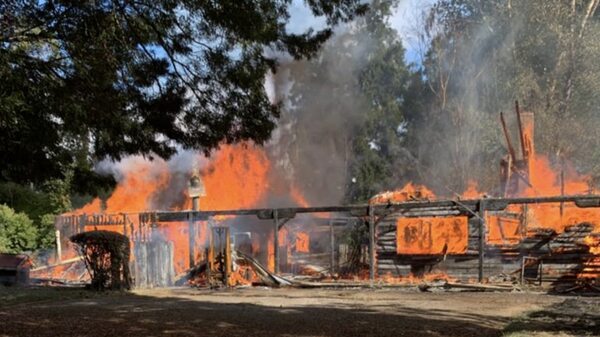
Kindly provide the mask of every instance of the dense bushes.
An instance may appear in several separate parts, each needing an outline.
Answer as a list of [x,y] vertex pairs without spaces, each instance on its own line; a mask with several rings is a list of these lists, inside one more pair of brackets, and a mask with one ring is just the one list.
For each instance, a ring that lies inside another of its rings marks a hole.
[[[0,205],[4,205],[13,211],[13,213],[19,213],[20,221],[29,221],[29,227],[34,228],[25,234],[12,232],[3,233],[5,241],[8,237],[7,235],[14,235],[18,234],[20,236],[14,238],[10,237],[10,241],[23,241],[22,234],[27,237],[28,243],[23,250],[19,251],[41,249],[54,247],[55,239],[54,217],[70,209],[69,190],[66,182],[55,180],[48,182],[37,188],[11,183],[0,183]],[[29,244],[32,239],[34,244]],[[21,246],[14,247],[12,248],[16,249]]]
[[5,205],[0,205],[0,253],[19,253],[35,249],[38,247],[38,239],[39,231],[34,225],[32,220],[25,213],[17,213],[11,208]]

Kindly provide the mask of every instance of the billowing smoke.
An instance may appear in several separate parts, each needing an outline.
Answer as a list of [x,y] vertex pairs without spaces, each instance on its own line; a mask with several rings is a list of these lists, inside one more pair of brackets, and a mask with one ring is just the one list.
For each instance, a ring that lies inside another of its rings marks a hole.
[[340,203],[345,193],[345,184],[348,180],[348,170],[350,157],[352,153],[352,135],[364,119],[366,104],[361,98],[358,77],[361,67],[366,62],[370,41],[368,36],[357,33],[353,26],[349,25],[337,31],[335,36],[327,43],[322,51],[315,59],[308,61],[284,61],[276,74],[272,74],[267,80],[267,89],[271,90],[272,96],[283,102],[283,111],[278,128],[274,133],[268,148],[275,170],[302,191],[311,204],[333,204]]

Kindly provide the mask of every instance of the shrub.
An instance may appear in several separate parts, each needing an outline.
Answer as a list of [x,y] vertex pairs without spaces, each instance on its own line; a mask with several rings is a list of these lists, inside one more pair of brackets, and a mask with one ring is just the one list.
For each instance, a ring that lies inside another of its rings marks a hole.
[[37,245],[37,230],[32,221],[25,213],[17,213],[11,208],[5,205],[0,205],[0,253],[21,253],[35,249]]
[[131,285],[131,279],[129,267],[130,249],[130,243],[128,238],[120,233],[102,230],[85,232],[74,235],[69,239],[78,246],[77,247],[84,260],[92,281],[91,288],[97,290],[111,289],[113,290],[130,289]]

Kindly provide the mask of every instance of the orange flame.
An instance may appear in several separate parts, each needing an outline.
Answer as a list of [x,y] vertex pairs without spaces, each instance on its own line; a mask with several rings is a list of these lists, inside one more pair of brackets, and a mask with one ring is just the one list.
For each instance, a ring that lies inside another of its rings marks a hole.
[[452,282],[457,280],[451,277],[445,273],[441,272],[433,272],[431,273],[427,273],[420,276],[414,275],[412,273],[406,276],[394,276],[390,273],[387,273],[381,276],[380,279],[385,282],[391,284],[419,284],[423,282],[443,281]]
[[295,239],[296,251],[298,252],[307,253],[311,250],[309,250],[310,244],[310,238],[308,234],[309,233],[299,231],[295,233]]
[[[247,143],[235,145],[224,145],[208,159],[201,158],[201,161],[206,163],[199,171],[207,195],[200,197],[200,210],[220,210],[265,207],[269,195],[273,193],[272,184],[273,177],[271,163],[263,148]],[[123,164],[125,168],[123,175],[112,194],[104,203],[98,198],[71,214],[84,214],[138,212],[160,209],[165,209],[165,205],[158,204],[157,199],[166,191],[173,178],[167,162],[157,159],[151,162],[133,157]],[[174,245],[174,264],[177,275],[188,268],[189,253],[188,224],[184,223],[159,224],[159,230],[167,240],[172,241]],[[196,240],[196,257],[201,258],[208,236],[208,226],[206,222],[195,224]],[[300,191],[294,186],[279,183],[278,193],[287,193],[296,204],[308,207],[308,203]],[[268,266],[272,270],[274,266],[274,253],[271,246],[272,232],[267,242],[252,242],[253,253],[257,254],[264,248],[268,261]],[[191,209],[192,203],[185,191],[179,191],[182,200],[180,204],[166,206],[172,210]],[[280,245],[287,245],[287,235],[280,233]],[[131,215],[130,218],[137,227],[137,216]],[[105,228],[121,232],[123,227]],[[218,217],[218,221],[226,220],[230,217]],[[93,230],[89,226],[86,230]]]
[[411,181],[402,188],[398,190],[385,192],[378,194],[372,198],[371,197],[370,203],[374,204],[395,203],[408,201],[419,200],[435,199],[435,194],[430,190],[426,187],[421,185],[414,185]]
[[214,156],[208,165],[200,171],[206,190],[206,196],[200,198],[200,208],[205,210],[239,209],[257,207],[268,193],[270,185],[269,180],[271,165],[265,152],[260,148],[247,144],[223,146]]
[[468,234],[467,217],[422,217],[418,218],[401,218],[397,220],[397,250],[398,254],[458,254],[466,252],[468,242]]

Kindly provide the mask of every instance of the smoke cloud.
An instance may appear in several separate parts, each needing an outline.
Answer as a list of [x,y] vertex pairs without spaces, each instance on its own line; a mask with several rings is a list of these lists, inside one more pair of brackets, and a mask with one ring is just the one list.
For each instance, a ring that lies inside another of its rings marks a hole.
[[358,77],[361,68],[367,61],[367,54],[371,41],[368,36],[358,34],[352,24],[338,30],[333,38],[327,43],[322,51],[314,60],[283,62],[278,72],[270,76],[267,87],[271,89],[273,97],[283,101],[283,111],[278,128],[273,135],[272,140],[267,147],[275,168],[287,181],[301,190],[311,204],[336,204],[342,201],[345,191],[345,185],[348,180],[348,164],[352,151],[352,135],[363,121],[367,103],[361,99]]

